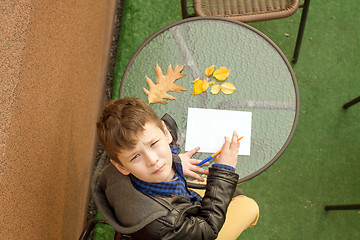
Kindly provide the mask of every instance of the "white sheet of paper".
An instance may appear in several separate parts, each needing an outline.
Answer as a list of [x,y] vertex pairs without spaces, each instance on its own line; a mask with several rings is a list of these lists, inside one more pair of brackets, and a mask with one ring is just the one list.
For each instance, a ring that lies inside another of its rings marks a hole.
[[252,112],[236,111],[195,108],[188,108],[187,128],[186,133],[185,151],[189,151],[198,146],[200,146],[199,152],[214,153],[221,149],[224,142],[224,136],[228,136],[231,139],[233,131],[237,131],[239,137],[244,136],[244,138],[240,140],[240,144],[239,155],[250,155],[251,126]]

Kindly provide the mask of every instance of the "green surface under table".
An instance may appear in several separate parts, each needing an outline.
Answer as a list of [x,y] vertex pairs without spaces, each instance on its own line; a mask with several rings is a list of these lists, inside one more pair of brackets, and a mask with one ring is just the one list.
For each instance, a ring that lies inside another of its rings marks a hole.
[[[179,143],[184,150],[188,108],[221,109],[252,112],[252,120],[250,156],[239,156],[236,171],[240,176],[239,183],[247,180],[259,174],[275,162],[286,148],[295,130],[299,111],[299,97],[297,84],[292,68],[281,50],[267,37],[263,33],[245,24],[219,18],[192,18],[180,21],[159,30],[141,45],[127,65],[121,83],[119,97],[134,96],[147,102],[147,96],[144,92],[143,88],[149,89],[145,76],[148,76],[156,84],[156,75],[154,70],[157,62],[165,75],[169,64],[173,66],[186,64],[182,73],[187,75],[175,82],[188,90],[180,93],[174,92],[168,92],[177,100],[166,100],[167,104],[155,103],[150,105],[160,117],[167,112],[175,119],[179,127]],[[193,81],[198,77],[205,79],[204,69],[212,65],[217,67],[224,66],[231,70],[230,76],[226,81],[234,84],[237,89],[233,94],[226,95],[221,92],[216,95],[210,94],[210,89],[206,92],[199,95],[192,95]],[[199,153],[195,157],[202,160],[211,154]]]

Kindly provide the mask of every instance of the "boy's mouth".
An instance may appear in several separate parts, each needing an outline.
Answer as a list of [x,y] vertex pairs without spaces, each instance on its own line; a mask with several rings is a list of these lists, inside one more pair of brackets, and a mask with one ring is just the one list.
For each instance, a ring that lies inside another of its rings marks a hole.
[[155,174],[156,174],[162,171],[164,167],[164,165],[163,165],[154,172],[152,173]]

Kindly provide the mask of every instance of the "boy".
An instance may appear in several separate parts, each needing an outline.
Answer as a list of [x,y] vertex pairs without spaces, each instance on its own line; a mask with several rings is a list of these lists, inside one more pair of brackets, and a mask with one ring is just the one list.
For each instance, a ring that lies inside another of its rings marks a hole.
[[[136,239],[217,239],[236,239],[244,229],[256,224],[258,217],[258,206],[253,200],[241,195],[236,197],[232,200],[239,176],[235,172],[239,145],[235,131],[231,139],[226,138],[220,155],[215,159],[215,163],[208,172],[196,166],[199,161],[190,157],[200,149],[197,148],[185,154],[172,153],[171,147],[176,146],[177,134],[176,124],[168,115],[166,119],[167,126],[154,112],[147,104],[135,98],[127,98],[115,101],[106,106],[97,124],[98,137],[101,144],[110,158],[111,164],[104,169],[100,181],[100,189],[96,194],[97,204],[105,219],[119,232],[129,234]],[[208,173],[205,195],[201,197],[198,193],[188,188],[183,174],[202,180],[196,173]]]

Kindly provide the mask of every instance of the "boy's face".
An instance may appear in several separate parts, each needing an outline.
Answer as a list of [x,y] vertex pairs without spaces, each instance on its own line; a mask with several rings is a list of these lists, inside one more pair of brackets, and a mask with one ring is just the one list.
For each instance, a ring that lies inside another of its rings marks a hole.
[[138,141],[135,147],[131,150],[126,150],[118,155],[122,165],[112,160],[111,163],[124,175],[132,174],[139,179],[148,182],[164,182],[172,180],[174,173],[172,166],[172,154],[169,145],[172,140],[171,134],[163,123],[164,132],[153,123],[146,123],[143,132],[139,133],[138,137]]

